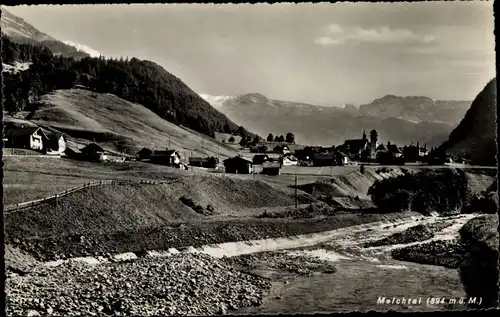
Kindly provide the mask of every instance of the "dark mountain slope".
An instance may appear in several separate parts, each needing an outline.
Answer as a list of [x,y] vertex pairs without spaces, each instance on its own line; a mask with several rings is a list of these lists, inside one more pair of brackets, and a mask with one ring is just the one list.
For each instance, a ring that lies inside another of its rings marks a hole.
[[496,95],[496,78],[493,78],[477,96],[461,122],[450,134],[448,141],[444,142],[441,149],[451,154],[471,160],[472,164],[485,165],[491,165],[493,166],[497,164],[496,159],[497,148],[496,143],[496,134],[497,130],[496,121],[497,112]]
[[11,64],[17,61],[31,62],[29,69],[25,71],[11,74],[5,73],[4,81],[5,87],[4,93],[6,97],[5,110],[12,112],[24,110],[32,111],[36,106],[36,102],[27,104],[26,100],[36,100],[36,97],[58,89],[68,89],[73,88],[75,84],[83,85],[96,92],[114,94],[125,100],[141,104],[161,117],[175,124],[185,126],[194,130],[213,137],[215,132],[249,134],[243,127],[239,127],[205,101],[178,78],[171,74],[155,63],[134,58],[130,60],[118,60],[86,57],[78,60],[61,56],[53,56],[51,51],[43,47],[15,43],[5,37],[2,40],[2,55],[3,63]]

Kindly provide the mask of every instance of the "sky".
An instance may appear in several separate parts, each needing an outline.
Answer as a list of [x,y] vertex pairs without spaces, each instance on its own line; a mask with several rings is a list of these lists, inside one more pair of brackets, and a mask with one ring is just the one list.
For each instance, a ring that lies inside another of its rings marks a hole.
[[110,57],[125,56],[151,60],[161,65],[168,71],[181,79],[196,92],[213,95],[237,95],[249,93],[260,93],[272,99],[296,101],[324,105],[357,104],[368,103],[387,94],[402,96],[426,96],[437,99],[458,100],[472,100],[495,75],[493,1],[468,2],[364,3],[278,4],[201,5],[191,4],[20,6],[7,8],[10,12],[22,18],[40,30],[62,41],[70,41],[86,45]]

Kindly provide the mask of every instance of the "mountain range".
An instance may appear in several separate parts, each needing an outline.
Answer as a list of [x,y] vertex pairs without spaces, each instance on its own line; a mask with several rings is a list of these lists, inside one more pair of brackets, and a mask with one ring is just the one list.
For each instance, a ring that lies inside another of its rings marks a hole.
[[298,143],[330,146],[343,143],[345,139],[360,138],[364,130],[376,129],[381,141],[400,144],[425,143],[430,147],[440,145],[458,123],[470,106],[471,101],[450,101],[436,100],[426,97],[400,97],[389,95],[375,100],[371,103],[359,106],[349,105],[342,107],[331,107],[314,105],[302,103],[270,99],[258,93],[252,93],[239,96],[212,96],[205,94],[200,95],[217,109],[228,116],[231,120],[238,124],[244,125],[261,136],[266,137],[269,133],[281,135],[289,132],[293,132]]

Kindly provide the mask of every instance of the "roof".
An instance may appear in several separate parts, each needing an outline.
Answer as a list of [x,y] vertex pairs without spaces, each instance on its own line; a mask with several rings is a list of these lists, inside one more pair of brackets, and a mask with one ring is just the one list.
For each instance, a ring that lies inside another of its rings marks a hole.
[[364,147],[368,142],[368,140],[364,139],[352,139],[350,140],[345,140],[344,145],[348,150],[354,151],[359,150],[364,148]]
[[391,145],[388,145],[388,150],[394,153],[399,153],[401,152],[397,145],[393,144],[389,144]]
[[90,143],[82,149],[79,151],[84,152],[90,151],[93,152],[104,152],[104,149],[98,145],[94,143]]
[[384,144],[381,144],[375,149],[380,150],[384,150],[385,152],[386,148],[384,145]]
[[282,159],[287,159],[291,161],[297,161],[297,157],[296,159],[293,155],[287,155],[282,157],[284,158]]
[[166,151],[158,150],[160,151],[156,150],[152,153],[152,156],[156,156],[156,157],[160,156],[164,156],[167,157],[171,156],[175,153],[177,153],[177,151],[175,150],[164,150]]
[[236,157],[232,157],[227,159],[223,161],[224,163],[234,161],[241,160],[247,162],[251,164],[253,164],[253,161],[247,158],[240,156],[234,156]]

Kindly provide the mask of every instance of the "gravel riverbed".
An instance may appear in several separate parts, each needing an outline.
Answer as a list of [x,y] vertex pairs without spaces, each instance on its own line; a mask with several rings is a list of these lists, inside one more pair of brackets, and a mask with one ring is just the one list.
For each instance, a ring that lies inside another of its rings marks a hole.
[[268,280],[239,272],[232,265],[204,254],[180,254],[165,258],[144,258],[124,263],[108,263],[97,265],[69,262],[56,267],[39,266],[31,274],[25,275],[9,274],[6,281],[6,302],[8,315],[55,315],[74,316],[91,315],[96,316],[117,315],[121,316],[140,315],[144,316],[159,315],[202,315],[225,314],[230,310],[235,310],[244,306],[260,305],[264,294],[271,286]]

